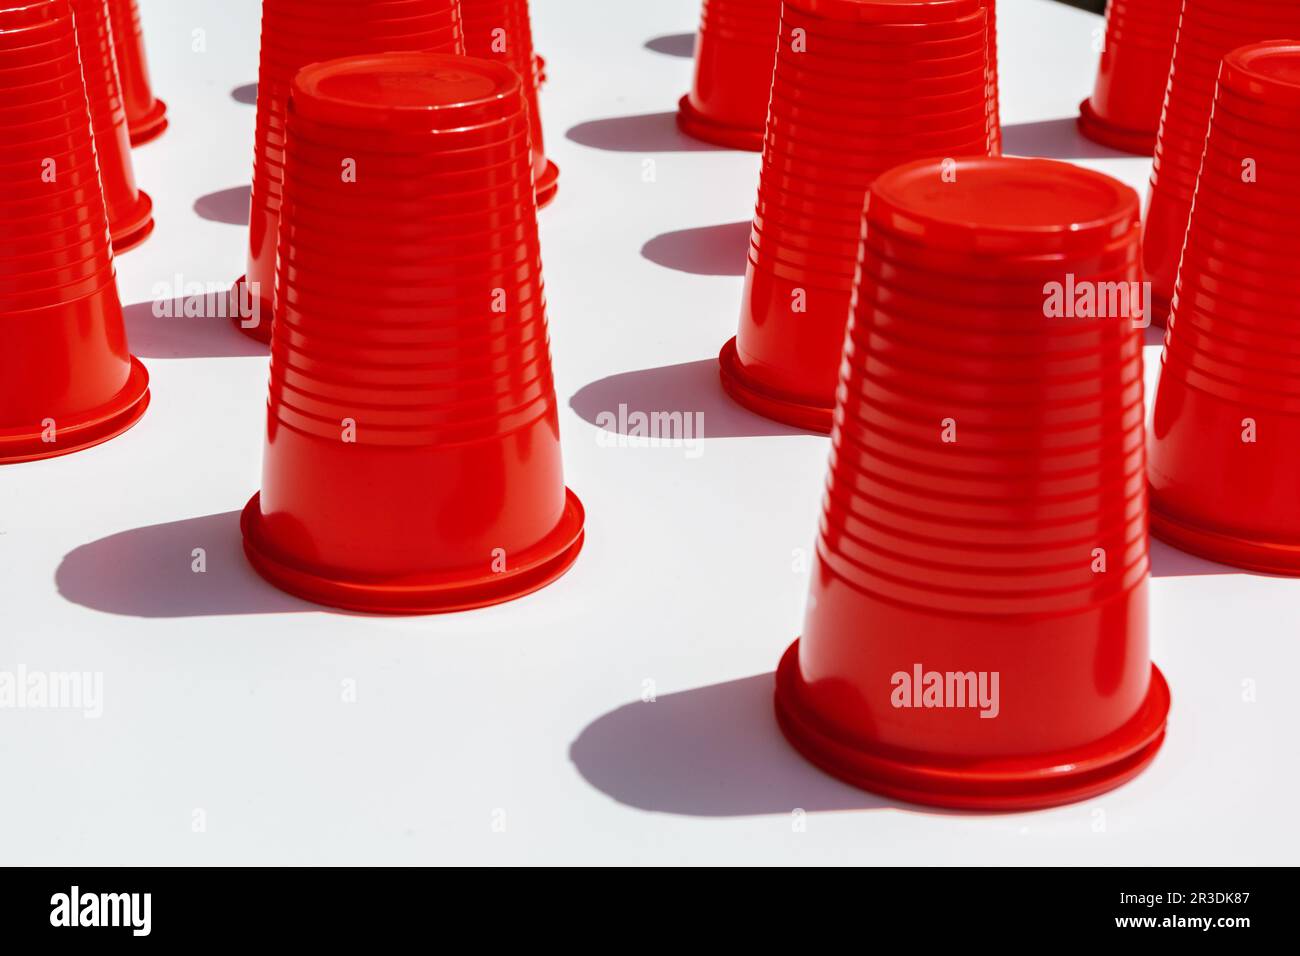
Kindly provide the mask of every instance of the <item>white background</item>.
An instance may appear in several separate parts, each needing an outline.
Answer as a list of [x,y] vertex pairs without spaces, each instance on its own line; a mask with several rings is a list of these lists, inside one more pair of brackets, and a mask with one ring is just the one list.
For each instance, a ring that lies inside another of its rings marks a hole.
[[[569,574],[542,592],[505,606],[442,617],[387,619],[324,611],[279,593],[246,567],[236,516],[259,482],[267,359],[222,320],[154,319],[150,306],[158,282],[229,283],[242,272],[258,49],[257,0],[141,0],[156,92],[169,102],[170,130],[135,154],[139,181],[156,201],[157,233],[118,262],[133,349],[152,373],[153,405],[138,427],[106,445],[68,457],[0,469],[0,670],[102,671],[105,714],[96,721],[68,711],[0,710],[0,861],[31,864],[434,863],[1294,863],[1299,582],[1235,572],[1153,543],[1152,645],[1175,695],[1166,745],[1152,767],[1129,786],[1084,804],[1032,814],[971,815],[900,806],[841,784],[807,765],[785,745],[770,714],[771,671],[798,629],[807,585],[794,554],[812,547],[828,441],[771,424],[731,405],[716,383],[715,353],[734,330],[759,158],[699,145],[676,134],[671,113],[689,83],[698,0],[534,0],[536,45],[550,63],[542,104],[549,153],[562,169],[558,201],[540,215],[568,481],[588,509],[587,547]],[[1101,18],[1042,0],[1001,0],[1002,106],[1007,150],[1077,160],[1144,190],[1149,164],[1082,141],[1072,122],[1092,84]],[[679,449],[602,448],[592,419],[622,402],[641,410],[703,410],[707,437],[697,458]],[[190,572],[192,549],[207,549],[207,574]],[[1152,388],[1160,350],[1152,336],[1146,357]],[[791,827],[793,808],[806,809],[806,833]],[[1243,681],[1256,681],[1258,702],[1243,702]],[[206,52],[192,51],[194,30],[206,30]],[[355,681],[357,703],[342,702],[344,681]],[[658,700],[640,702],[649,680]]]

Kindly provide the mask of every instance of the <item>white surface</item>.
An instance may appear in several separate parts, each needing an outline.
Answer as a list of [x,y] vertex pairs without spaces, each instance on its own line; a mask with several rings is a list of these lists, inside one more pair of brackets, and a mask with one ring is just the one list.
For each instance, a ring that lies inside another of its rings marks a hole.
[[[770,672],[799,627],[807,582],[794,553],[812,546],[828,440],[788,431],[733,407],[717,388],[713,357],[736,326],[745,226],[719,229],[703,247],[661,238],[648,254],[717,275],[693,274],[643,258],[642,246],[664,233],[744,222],[752,209],[758,157],[701,147],[674,134],[670,112],[690,81],[691,60],[646,48],[647,40],[694,31],[698,0],[534,0],[535,37],[551,74],[542,105],[550,153],[562,169],[559,199],[541,218],[568,482],[588,508],[587,546],[572,572],[542,592],[506,606],[449,616],[392,620],[327,612],[283,595],[256,577],[241,558],[236,514],[259,484],[266,364],[221,320],[153,319],[148,305],[157,282],[227,283],[243,272],[244,227],[199,216],[242,216],[241,200],[200,199],[248,183],[255,110],[231,92],[256,80],[258,5],[254,0],[141,0],[156,90],[170,105],[171,129],[136,154],[138,178],[157,203],[158,232],[118,264],[135,349],[153,375],[153,408],[131,433],[75,456],[0,469],[0,670],[100,671],[105,684],[102,719],[62,710],[0,710],[0,862],[38,864],[563,862],[620,863],[1294,863],[1298,843],[1294,823],[1298,581],[1237,573],[1154,544],[1152,643],[1175,696],[1166,745],[1153,766],[1133,783],[1096,801],[1036,814],[978,816],[904,808],[844,786],[807,765],[785,745],[770,714]],[[1087,143],[1073,132],[1077,103],[1091,91],[1100,18],[1041,0],[1002,0],[1001,68],[1006,148],[1080,160],[1144,189],[1148,164]],[[622,402],[646,410],[704,410],[704,451],[601,447],[591,417]],[[191,550],[207,550],[207,574],[191,573]],[[1243,681],[1257,682],[1258,702],[1243,703]],[[806,809],[806,833],[791,827],[793,808]],[[206,30],[206,52],[192,52],[194,29]],[[357,703],[343,703],[343,681],[355,681]],[[648,679],[658,700],[640,702]]]

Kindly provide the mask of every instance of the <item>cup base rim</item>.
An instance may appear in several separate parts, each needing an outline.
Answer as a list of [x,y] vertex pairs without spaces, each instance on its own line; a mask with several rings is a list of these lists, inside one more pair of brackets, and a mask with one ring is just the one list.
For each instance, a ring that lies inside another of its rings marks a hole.
[[1085,800],[1120,786],[1140,773],[1154,758],[1163,743],[1171,694],[1160,670],[1152,663],[1149,693],[1135,716],[1118,730],[1089,745],[1063,754],[1044,754],[1040,766],[1026,768],[1026,761],[981,760],[978,775],[939,764],[905,761],[866,750],[859,744],[839,739],[819,726],[814,716],[801,710],[795,692],[799,639],[784,654],[777,670],[774,701],[777,721],[788,741],[801,755],[823,771],[858,788],[914,804],[966,810],[1017,811],[1046,808]]
[[1161,501],[1154,488],[1148,485],[1150,534],[1163,542],[1182,551],[1222,564],[1258,573],[1300,578],[1300,542],[1290,543],[1246,537],[1191,522],[1161,507]]
[[756,130],[722,123],[703,114],[690,103],[690,97],[688,93],[680,99],[676,116],[678,128],[689,137],[712,144],[732,149],[754,152],[762,152],[765,130]]
[[1159,130],[1141,130],[1119,126],[1109,122],[1096,113],[1089,98],[1081,102],[1077,125],[1080,133],[1092,141],[1113,149],[1133,155],[1152,157],[1154,153]]
[[116,229],[109,228],[114,255],[120,255],[140,245],[154,232],[153,203],[150,196],[143,190],[139,190],[135,206],[126,222],[119,222]]
[[0,465],[47,459],[77,452],[111,440],[133,427],[144,414],[150,403],[149,378],[147,370],[135,357],[130,356],[130,371],[126,384],[108,403],[57,424],[57,442],[46,442],[42,440],[43,430],[27,433],[0,433]]
[[392,581],[344,579],[303,566],[292,565],[272,553],[259,541],[260,513],[260,491],[251,498],[241,514],[240,524],[245,554],[253,568],[273,586],[310,602],[356,612],[387,615],[421,615],[462,611],[504,603],[537,591],[561,577],[573,565],[585,541],[585,512],[577,496],[566,487],[566,506],[556,529],[522,555],[516,568],[500,573],[474,571]]
[[143,117],[134,122],[128,122],[128,130],[130,143],[132,147],[140,146],[152,141],[161,135],[169,125],[169,121],[166,115],[167,107],[164,101],[156,98],[152,109]]
[[550,204],[556,197],[558,190],[559,167],[548,158],[545,170],[535,183],[535,194],[537,207],[540,209]]
[[802,429],[827,434],[833,429],[834,408],[807,404],[764,388],[747,377],[740,365],[736,351],[736,341],[734,337],[724,344],[718,359],[721,382],[724,390],[734,401],[760,416]]
[[269,303],[264,298],[259,311],[263,313],[262,320],[257,325],[249,327],[243,324],[238,305],[243,301],[242,290],[246,284],[248,278],[244,275],[239,277],[232,286],[230,293],[230,306],[227,311],[233,327],[255,341],[269,346],[271,339],[271,331],[273,320]]

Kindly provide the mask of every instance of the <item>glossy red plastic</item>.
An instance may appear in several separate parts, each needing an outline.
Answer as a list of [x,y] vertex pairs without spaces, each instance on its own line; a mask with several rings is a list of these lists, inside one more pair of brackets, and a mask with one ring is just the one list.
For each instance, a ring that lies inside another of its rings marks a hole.
[[1175,47],[1148,200],[1143,242],[1145,268],[1153,289],[1154,322],[1163,325],[1169,310],[1195,190],[1195,170],[1199,169],[1222,57],[1236,48],[1263,41],[1300,36],[1300,5],[1286,0],[1186,0]]
[[[1300,194],[1291,181],[1290,158],[1251,138],[1250,128],[1234,121],[1227,137],[1225,100],[1283,120],[1288,131],[1300,130],[1300,42],[1278,41],[1249,45],[1230,52],[1224,61],[1170,316],[1149,441],[1152,534],[1178,547],[1226,564],[1270,573],[1300,576],[1300,506],[1294,492],[1300,473],[1300,279],[1294,275],[1295,224],[1300,214]],[[1247,174],[1239,157],[1249,157],[1259,165]],[[1258,136],[1270,136],[1269,126],[1257,125]]]
[[153,232],[152,200],[136,186],[131,151],[131,144],[114,49],[107,0],[73,0],[74,17],[93,129],[99,168],[115,254],[119,254],[142,243]]
[[[247,269],[232,289],[230,314],[236,327],[256,340],[269,343],[275,311],[273,295],[284,166],[286,111],[290,85],[297,71],[308,64],[345,56],[394,51],[465,53],[460,0],[309,0],[267,0],[263,3],[255,149]],[[342,157],[332,161],[336,177],[342,174]]]
[[[1061,283],[1139,282],[1139,198],[1129,187],[1094,172],[1049,160],[958,159],[955,171],[937,159],[904,165],[878,176],[867,195],[864,251],[845,348],[827,486],[803,635],[785,654],[777,671],[775,708],[786,738],[811,762],[851,784],[909,802],[983,810],[1024,810],[1086,799],[1126,782],[1150,763],[1163,740],[1170,699],[1166,683],[1149,658],[1147,626],[1147,552],[1141,332],[1133,315],[1090,316],[1049,311],[1043,277],[1055,274]],[[976,307],[932,294],[929,283],[940,278],[990,304]]]
[[703,0],[696,50],[694,78],[691,91],[680,99],[677,120],[682,131],[696,139],[735,149],[761,151],[781,15],[781,0]]
[[534,52],[528,0],[461,0],[464,21],[466,52],[471,56],[505,63],[520,75],[528,105],[534,161],[534,180],[538,207],[546,207],[555,197],[558,190],[559,169],[546,155],[538,95],[542,74],[538,71]]
[[[133,426],[149,405],[148,373],[128,352],[121,305],[117,294],[105,205],[90,131],[91,112],[78,59],[58,53],[75,44],[76,29],[69,0],[38,0],[23,7],[0,6],[0,35],[10,38],[36,21],[42,34],[55,38],[45,63],[31,57],[21,45],[0,49],[0,103],[12,102],[20,85],[46,83],[81,91],[78,101],[64,100],[65,114],[48,116],[50,124],[67,123],[78,135],[52,140],[42,135],[39,124],[17,126],[0,119],[0,196],[0,341],[0,464],[64,455],[106,441]],[[23,70],[14,69],[13,60],[22,60]]]
[[153,140],[164,132],[168,124],[166,103],[154,95],[149,74],[143,30],[137,0],[108,0],[115,53],[131,144],[138,146]]
[[[297,74],[290,99],[266,441],[262,488],[243,512],[244,548],[253,566],[276,586],[314,602],[372,613],[436,613],[499,603],[543,587],[568,570],[582,546],[584,515],[578,499],[564,486],[538,242],[529,125],[519,120],[528,96],[518,73],[501,63],[454,55],[393,53],[316,63]],[[515,187],[479,188],[420,169],[410,159],[460,151],[459,136],[470,118],[480,129],[502,126],[501,147],[514,153]],[[318,177],[341,154],[355,158],[360,175],[352,182]]]
[[1150,156],[1155,146],[1183,0],[1110,0],[1107,10],[1107,29],[1093,94],[1080,105],[1079,130],[1092,140],[1112,148],[1137,155]]
[[[722,385],[737,402],[764,416],[811,430],[829,432],[861,226],[862,201],[874,177],[900,163],[926,156],[987,155],[995,148],[993,102],[989,95],[987,15],[981,0],[946,0],[942,3],[870,0],[833,3],[792,0],[785,5],[774,73],[761,176],[738,334],[722,348],[720,358]],[[868,78],[879,68],[865,50],[891,36],[891,57],[901,58],[915,46],[915,64],[929,71],[926,79],[868,82],[811,82],[808,78],[854,67]],[[798,31],[815,22],[817,33],[804,47]],[[926,48],[943,54],[927,62]]]

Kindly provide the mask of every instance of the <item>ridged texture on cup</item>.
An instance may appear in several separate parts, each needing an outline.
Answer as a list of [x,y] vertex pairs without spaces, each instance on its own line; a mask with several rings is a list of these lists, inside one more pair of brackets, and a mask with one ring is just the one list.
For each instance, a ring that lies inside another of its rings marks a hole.
[[[827,4],[818,0],[797,0],[784,6],[738,336],[724,347],[721,357],[723,384],[736,400],[765,416],[802,427],[829,432],[842,344],[856,260],[863,197],[875,176],[898,163],[926,156],[988,155],[993,146],[986,15],[979,0],[951,0],[940,4],[902,3]],[[863,9],[875,13],[874,23],[852,19]],[[917,23],[927,7],[934,7],[929,23]]]
[[1153,289],[1155,303],[1154,320],[1163,325],[1174,288],[1206,136],[1220,62],[1229,51],[1247,44],[1300,35],[1300,4],[1290,0],[1185,0],[1164,105],[1144,229],[1144,264]]
[[108,224],[71,7],[67,0],[39,0],[30,4],[0,6],[0,342],[0,463],[62,455],[109,439],[134,424],[147,405],[147,374],[129,355],[121,307],[116,288]]
[[727,147],[759,151],[762,147],[781,12],[781,0],[703,0],[696,46],[693,88],[679,103],[678,122],[683,131],[696,138]]
[[[1165,690],[1148,657],[1146,607],[1147,555],[1140,316],[1107,304],[1105,317],[1083,316],[1082,300],[1063,290],[1139,284],[1139,201],[1132,189],[1099,174],[1051,161],[995,158],[957,162],[955,170],[934,159],[902,166],[877,178],[869,194],[855,299],[845,349],[830,466],[804,632],[778,672],[778,714],[790,740],[816,763],[853,783],[905,799],[942,805],[1010,809],[1073,801],[1115,786],[1149,761],[1164,731]],[[911,678],[917,666],[924,672],[998,675],[1000,697],[981,704],[940,697],[935,706],[920,706],[923,687],[901,697],[899,673]]]
[[1300,575],[1300,392],[1300,232],[1300,192],[1294,183],[1294,159],[1300,143],[1300,42],[1251,46],[1229,54],[1222,70],[1171,313],[1151,432],[1152,533],[1177,546],[1221,562],[1274,573]]
[[1183,0],[1110,0],[1107,9],[1107,28],[1094,90],[1090,98],[1082,103],[1079,126],[1084,135],[1104,145],[1138,155],[1149,155],[1154,151]]
[[159,136],[168,126],[165,103],[153,93],[147,61],[143,30],[137,0],[109,0],[109,6],[117,64],[130,134],[131,143],[138,146]]
[[[273,294],[279,217],[282,200],[286,111],[291,81],[297,71],[308,64],[346,56],[393,51],[465,53],[460,0],[265,0],[262,13],[261,44],[247,270],[238,287],[238,326],[259,341],[269,342],[274,310]],[[249,321],[246,310],[254,306],[257,311],[256,322]]]
[[94,133],[96,149],[114,250],[118,254],[141,243],[153,230],[152,203],[148,195],[138,189],[134,174],[128,125],[121,89],[107,4],[107,0],[71,0]]
[[517,72],[521,78],[529,111],[534,166],[533,170],[538,206],[543,207],[554,199],[558,189],[558,167],[546,157],[538,94],[542,77],[534,51],[528,0],[461,0],[465,29],[466,52],[471,56],[503,63]]
[[[255,566],[278,585],[316,601],[371,611],[430,612],[498,602],[541,586],[567,568],[581,543],[581,507],[564,489],[532,179],[527,97],[515,72],[497,63],[442,54],[389,54],[321,63],[299,73],[290,107],[263,487],[246,516],[246,538]],[[339,175],[343,161],[356,175]]]

